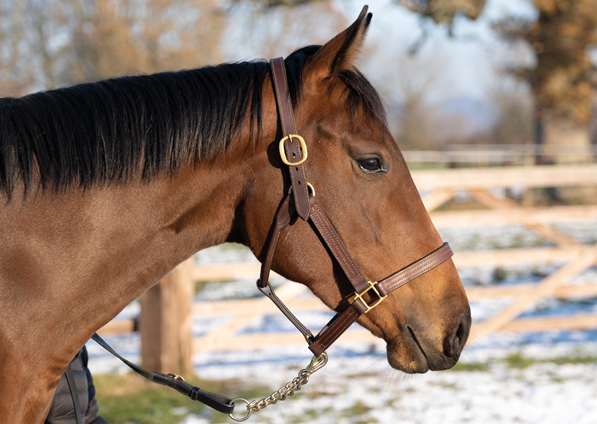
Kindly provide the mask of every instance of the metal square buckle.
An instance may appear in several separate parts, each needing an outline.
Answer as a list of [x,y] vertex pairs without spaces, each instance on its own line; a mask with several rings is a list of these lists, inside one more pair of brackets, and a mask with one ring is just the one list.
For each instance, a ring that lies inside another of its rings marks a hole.
[[[375,286],[379,283],[375,282],[368,281],[369,287],[361,293],[356,293],[354,301],[360,300],[367,308],[365,313],[367,313],[374,308],[380,304],[387,296],[382,296],[379,292]],[[370,305],[363,299],[363,295],[365,294],[372,289],[379,298],[374,304]]]

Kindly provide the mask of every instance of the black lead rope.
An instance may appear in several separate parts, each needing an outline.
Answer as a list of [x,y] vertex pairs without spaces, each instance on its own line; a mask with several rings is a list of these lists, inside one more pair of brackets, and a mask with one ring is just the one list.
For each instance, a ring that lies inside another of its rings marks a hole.
[[199,388],[189,384],[180,376],[173,374],[167,374],[156,372],[146,370],[129,361],[121,356],[107,343],[96,333],[92,337],[93,340],[136,372],[145,378],[155,383],[173,388],[173,389],[195,401],[199,401],[209,407],[223,413],[230,414],[233,412],[235,406],[233,400],[224,396],[205,391]]

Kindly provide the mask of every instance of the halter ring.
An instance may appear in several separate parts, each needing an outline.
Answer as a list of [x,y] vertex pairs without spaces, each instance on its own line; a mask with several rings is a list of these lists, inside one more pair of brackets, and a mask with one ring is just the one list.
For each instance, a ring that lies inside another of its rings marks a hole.
[[242,422],[247,420],[251,415],[253,411],[249,408],[249,405],[251,403],[247,400],[243,398],[236,398],[232,400],[233,405],[238,399],[238,401],[242,401],[246,403],[247,410],[247,414],[244,416],[239,418],[232,415],[234,414],[230,412],[229,416],[231,419],[237,422]]

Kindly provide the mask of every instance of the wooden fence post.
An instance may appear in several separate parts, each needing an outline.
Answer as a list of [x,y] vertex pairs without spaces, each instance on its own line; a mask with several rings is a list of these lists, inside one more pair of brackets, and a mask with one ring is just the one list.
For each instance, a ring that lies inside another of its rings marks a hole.
[[143,366],[149,370],[187,375],[192,372],[191,360],[192,352],[191,314],[193,286],[190,274],[191,258],[173,270],[158,283],[142,295],[140,299],[141,307],[139,326],[141,337],[141,358]]

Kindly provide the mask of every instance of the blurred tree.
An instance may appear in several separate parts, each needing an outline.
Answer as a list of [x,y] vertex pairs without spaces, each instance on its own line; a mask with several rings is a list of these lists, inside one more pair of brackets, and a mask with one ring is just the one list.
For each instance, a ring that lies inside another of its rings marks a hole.
[[394,0],[395,3],[403,7],[420,15],[421,20],[420,25],[422,32],[418,40],[412,44],[409,50],[409,54],[416,54],[428,38],[428,23],[431,22],[446,26],[450,36],[453,36],[454,21],[457,16],[464,16],[471,20],[476,20],[481,13],[487,0]]
[[226,18],[221,9],[221,1],[213,0],[98,0],[0,0],[0,95],[19,95],[30,91],[133,73],[147,73],[201,66],[222,61],[221,40],[227,25]]
[[[595,65],[589,55],[591,49],[597,47],[597,0],[533,0],[533,5],[538,13],[538,18],[533,22],[512,17],[506,18],[493,26],[504,38],[513,42],[524,42],[531,46],[536,59],[532,67],[511,68],[510,72],[529,84],[534,99],[537,143],[560,144],[589,145],[591,136],[590,127],[592,115],[591,103],[597,84],[597,74]],[[485,5],[485,0],[395,0],[400,4],[439,24],[447,24],[451,35],[455,17],[460,13],[473,20],[479,16]]]
[[510,18],[497,23],[495,27],[505,38],[514,42],[521,41],[528,43],[532,48],[536,57],[535,67],[529,68],[513,68],[512,72],[529,83],[534,96],[538,143],[589,145],[592,113],[591,104],[597,85],[597,70],[589,55],[591,49],[597,47],[597,0],[534,0],[533,3],[538,12],[538,19],[533,22]]
[[311,44],[322,44],[350,24],[345,15],[339,11],[335,1],[327,0],[274,1],[270,0],[229,0],[227,9],[228,14],[238,22],[237,28],[242,42],[249,44],[263,56],[269,58],[288,54],[298,48]]
[[372,81],[388,105],[388,113],[390,130],[398,142],[401,148],[408,150],[432,150],[437,149],[442,141],[443,131],[437,131],[437,119],[441,114],[441,104],[444,100],[446,80],[444,78],[447,59],[438,49],[426,49],[415,56],[411,56],[406,49],[389,51],[381,44],[376,46],[377,50],[377,57],[383,56],[392,66],[383,67],[372,74]]
[[62,0],[57,19],[65,22],[72,39],[60,52],[66,59],[67,68],[61,69],[61,74],[67,78],[60,83],[67,84],[133,73],[148,73],[194,67],[220,62],[219,50],[221,38],[226,26],[216,0],[201,1],[197,0],[180,0],[176,2],[165,0],[96,0],[92,2],[84,0]]
[[481,13],[487,0],[395,0],[408,9],[418,13],[422,16],[432,19],[436,23],[442,23],[452,27],[456,14],[462,14],[472,20],[476,20]]
[[[251,0],[255,3],[265,8],[272,8],[280,6],[284,6],[289,7],[298,6],[317,2],[322,0]],[[235,4],[241,3],[246,0],[231,0],[230,3]]]
[[415,53],[421,46],[427,38],[426,21],[430,20],[437,24],[442,24],[447,26],[449,35],[453,36],[454,20],[457,15],[462,15],[471,20],[475,20],[478,18],[485,6],[487,0],[393,0],[397,3],[414,12],[418,13],[422,19],[421,25],[423,32],[420,38],[411,48],[411,53]]
[[27,2],[16,0],[0,0],[0,93],[4,93],[7,95],[16,95],[22,92],[26,86],[30,86],[34,78],[32,74],[32,68],[26,61],[21,52],[30,42],[27,38],[24,30],[27,18]]
[[490,131],[487,135],[488,141],[492,144],[528,144],[533,138],[533,104],[528,85],[510,77],[508,78],[503,78],[492,88],[490,92],[492,99],[497,111],[497,118]]
[[[222,62],[231,56],[225,49],[227,42],[237,46],[246,46],[253,41],[259,45],[266,57],[283,54],[310,42],[323,41],[346,24],[346,18],[336,10],[331,0],[325,0],[303,6],[300,1],[279,2],[248,0],[0,0],[0,96],[24,94],[28,92],[127,74],[148,73],[198,67]],[[274,7],[283,4],[297,7]],[[238,48],[233,54],[238,57]]]

